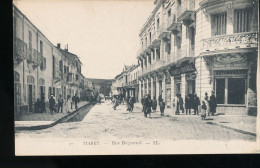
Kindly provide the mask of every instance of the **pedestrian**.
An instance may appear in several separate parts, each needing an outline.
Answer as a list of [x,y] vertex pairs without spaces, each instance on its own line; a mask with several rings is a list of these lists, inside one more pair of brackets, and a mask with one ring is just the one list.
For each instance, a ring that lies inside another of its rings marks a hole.
[[182,112],[183,113],[184,113],[183,102],[183,97],[182,99],[181,94],[179,94],[179,103],[180,109]]
[[144,95],[141,100],[142,108],[142,112],[145,112],[145,99],[146,99]]
[[49,98],[49,103],[50,113],[53,114],[55,109],[55,105],[56,103],[53,95],[52,94],[50,100]]
[[44,96],[41,100],[41,106],[40,104],[41,108],[41,112],[44,113],[42,112],[46,113],[45,100]]
[[78,105],[79,101],[80,101],[78,96],[76,95],[78,94],[75,94],[74,101],[75,105],[75,109],[78,109]]
[[130,97],[129,103],[130,105],[130,109],[131,107],[130,112],[133,112],[135,100],[134,101],[134,97]]
[[212,91],[212,95],[211,93],[209,104],[210,102],[210,112],[212,116],[213,114],[213,117],[215,112],[216,114],[216,110],[217,104],[216,99],[214,91]]
[[127,96],[125,100],[127,107],[127,111],[130,112],[131,110],[130,102],[130,98]]
[[185,99],[185,103],[186,115],[189,113],[190,116],[190,96],[188,95],[186,95]]
[[205,104],[207,108],[206,113],[207,111],[208,117],[210,114],[210,110],[209,101],[208,94],[209,93],[205,92],[205,97],[204,98]]
[[149,94],[147,94],[145,101],[145,110],[144,114],[145,112],[145,116],[146,118],[148,113],[150,118],[151,116],[151,110],[152,102],[151,98]]
[[61,114],[63,111],[63,99],[61,95],[59,95],[58,104],[58,112],[57,112],[58,114],[61,108]]
[[157,105],[157,101],[155,95],[154,98],[152,102],[152,108],[153,112],[156,112]]
[[175,115],[179,115],[180,106],[179,105],[179,96],[177,93],[173,100],[173,104],[174,110]]
[[205,101],[202,101],[202,105],[201,109],[202,107],[201,116],[202,120],[205,120],[206,116],[207,111],[206,113],[207,107]]
[[160,108],[161,116],[164,116],[165,104],[165,102],[163,100],[162,98],[159,105],[160,105]]
[[71,96],[69,95],[67,95],[66,108],[67,106],[67,113],[70,113],[71,109],[71,105],[72,101],[71,100]]
[[40,113],[41,111],[41,104],[40,99],[37,99],[36,103],[35,104],[35,113]]
[[196,93],[194,93],[193,103],[194,115],[198,114],[198,106],[200,105],[200,101],[199,96],[198,98]]
[[159,104],[162,99],[162,95],[159,95],[158,98],[158,102]]
[[119,101],[117,97],[114,97],[114,102],[113,109],[116,110],[116,108],[119,104]]

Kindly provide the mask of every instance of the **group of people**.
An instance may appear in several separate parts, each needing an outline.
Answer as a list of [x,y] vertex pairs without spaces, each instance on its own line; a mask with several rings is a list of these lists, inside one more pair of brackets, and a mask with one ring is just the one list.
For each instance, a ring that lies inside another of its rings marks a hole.
[[[151,112],[155,112],[157,108],[157,101],[155,96],[152,101],[151,98],[150,94],[147,94],[147,95],[143,97],[141,101],[142,107],[142,112],[144,112],[144,116],[147,117],[149,115],[150,118],[151,116]],[[165,103],[161,96],[159,96],[158,101],[159,99],[159,103],[161,115],[162,116],[164,115],[165,105]]]
[[51,115],[52,114],[55,112],[60,113],[58,112],[63,113],[63,106],[65,105],[66,110],[69,114],[70,112],[73,108],[74,105],[74,109],[78,109],[78,104],[80,101],[80,100],[76,93],[72,98],[70,97],[72,96],[68,95],[66,101],[64,101],[61,95],[59,95],[58,102],[56,102],[56,98],[52,94],[49,100],[49,106]]
[[135,100],[134,97],[128,97],[125,99],[122,98],[122,96],[116,95],[115,95],[111,98],[111,102],[113,105],[113,109],[116,110],[117,106],[121,105],[119,104],[124,104],[124,102],[126,103],[127,107],[127,111],[132,112],[133,112]]
[[194,95],[192,94],[187,95],[185,98],[185,102],[183,100],[183,97],[182,99],[181,94],[176,94],[176,95],[173,100],[173,106],[175,109],[175,114],[178,115],[180,114],[180,110],[183,114],[184,112],[184,106],[183,108],[184,102],[185,104],[185,108],[186,114],[191,114],[191,109],[195,110],[194,111],[194,115],[197,115],[198,113],[198,107],[200,104],[200,99],[198,98],[196,92]]

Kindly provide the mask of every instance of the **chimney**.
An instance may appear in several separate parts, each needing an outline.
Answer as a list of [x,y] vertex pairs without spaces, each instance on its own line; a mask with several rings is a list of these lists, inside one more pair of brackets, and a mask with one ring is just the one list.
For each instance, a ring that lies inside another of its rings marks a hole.
[[58,43],[57,44],[57,48],[60,48],[60,45],[62,44]]

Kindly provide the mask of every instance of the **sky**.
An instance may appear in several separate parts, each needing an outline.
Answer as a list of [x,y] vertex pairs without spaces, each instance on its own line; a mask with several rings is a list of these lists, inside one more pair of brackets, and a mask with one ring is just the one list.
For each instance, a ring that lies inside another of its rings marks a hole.
[[82,74],[88,78],[97,78],[112,79],[123,70],[124,65],[137,64],[137,52],[140,47],[139,32],[154,8],[153,0],[112,0],[106,1],[102,0],[88,0],[86,1],[80,0],[13,0],[16,7],[27,16],[27,18],[55,45],[60,42],[63,49],[67,43],[69,51],[77,55],[80,59],[82,63]]

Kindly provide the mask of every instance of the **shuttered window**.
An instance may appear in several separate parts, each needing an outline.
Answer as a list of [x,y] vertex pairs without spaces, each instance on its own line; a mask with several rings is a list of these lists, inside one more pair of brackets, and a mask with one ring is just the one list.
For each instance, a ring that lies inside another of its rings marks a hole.
[[250,16],[250,9],[245,9],[243,10],[235,10],[234,25],[234,32],[236,33],[245,32],[249,32]]
[[216,14],[212,15],[212,29],[213,35],[221,35],[226,34],[227,22],[227,15],[226,13],[222,13],[220,14]]

